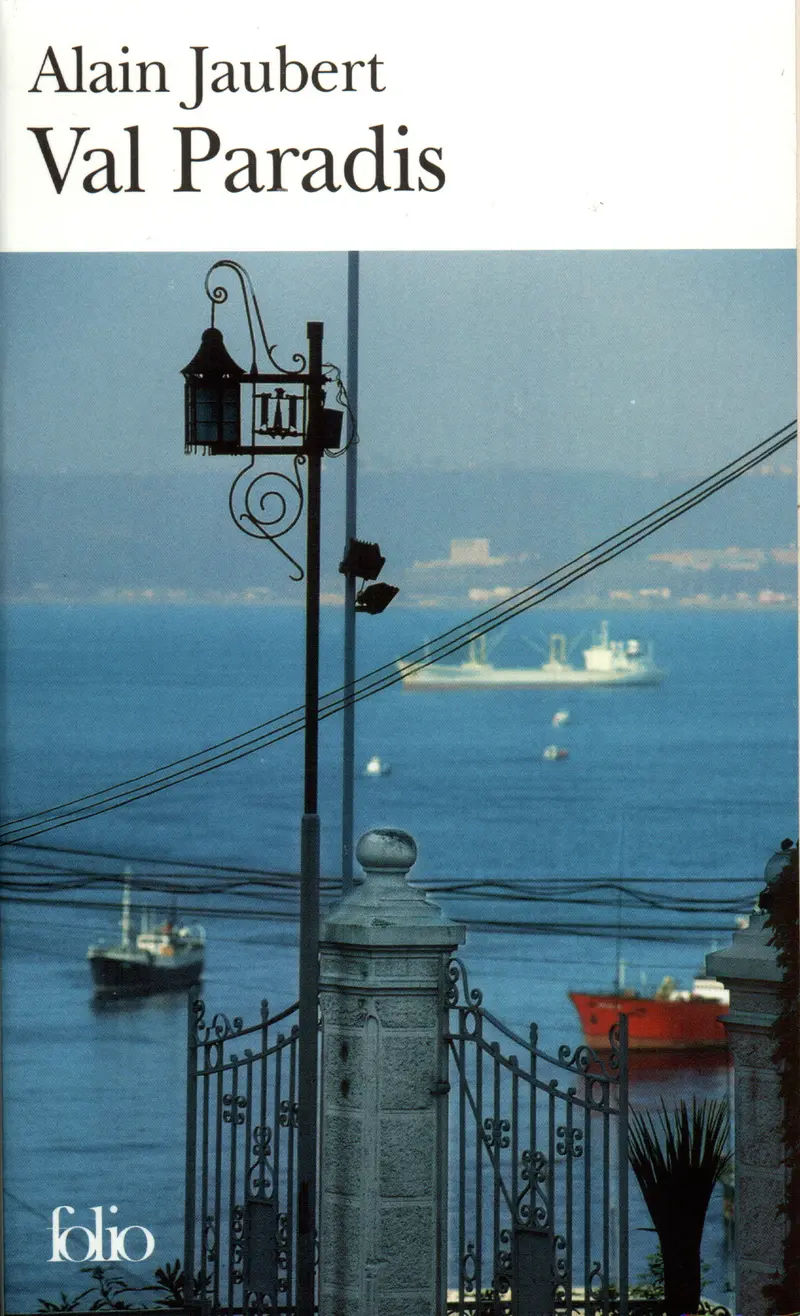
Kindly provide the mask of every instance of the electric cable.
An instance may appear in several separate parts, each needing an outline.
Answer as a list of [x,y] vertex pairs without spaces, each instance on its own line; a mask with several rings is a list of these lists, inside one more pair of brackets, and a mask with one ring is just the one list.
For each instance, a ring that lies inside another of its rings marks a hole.
[[241,866],[227,865],[212,861],[188,860],[180,860],[170,857],[146,856],[102,850],[78,848],[22,841],[9,843],[16,848],[88,858],[108,859],[131,864],[155,864],[200,869],[235,874],[266,876],[281,878],[298,878],[298,873],[291,870],[267,870]]
[[[443,894],[454,892],[477,885],[491,889],[526,890],[537,882],[547,883],[547,890],[560,889],[561,883],[583,889],[586,882],[598,885],[618,884],[687,884],[692,887],[702,883],[751,884],[756,880],[752,874],[732,876],[728,873],[717,876],[705,874],[681,874],[670,876],[627,876],[623,879],[614,874],[600,872],[581,876],[567,875],[556,878],[549,874],[528,875],[515,878],[473,878],[441,876],[424,880],[425,888]],[[9,843],[8,849],[91,859],[107,859],[131,865],[166,865],[176,869],[185,868],[227,874],[247,880],[282,879],[290,883],[299,881],[299,872],[295,870],[271,870],[241,865],[221,864],[214,861],[188,860],[107,850],[83,849],[47,843],[19,841]],[[81,876],[96,876],[94,872],[88,873],[36,860],[46,870],[42,874],[69,872]],[[125,875],[116,870],[107,875],[110,881],[123,882]],[[26,868],[34,864],[34,860],[17,857],[13,861]],[[341,880],[334,875],[323,875],[321,880],[334,883]],[[650,805],[648,809],[665,809],[672,806]],[[11,876],[13,870],[7,866],[0,870]],[[177,872],[169,876],[180,876]]]
[[[594,936],[617,939],[617,923],[583,922],[557,922],[552,919],[527,921],[473,917],[459,913],[459,920],[472,930],[510,934],[533,935]],[[729,936],[736,926],[730,922],[700,923],[671,922],[659,924],[625,925],[625,940],[684,941],[688,935],[703,945],[713,938]],[[194,904],[182,905],[182,916],[186,918],[221,919],[233,918],[237,921],[263,922],[265,918],[296,924],[298,920],[298,908],[221,908]],[[62,907],[96,911],[118,912],[119,906],[114,902],[92,899],[82,901],[68,900],[54,900],[40,895],[17,899],[20,906],[45,907],[54,910]],[[0,904],[8,904],[8,897],[0,890]]]

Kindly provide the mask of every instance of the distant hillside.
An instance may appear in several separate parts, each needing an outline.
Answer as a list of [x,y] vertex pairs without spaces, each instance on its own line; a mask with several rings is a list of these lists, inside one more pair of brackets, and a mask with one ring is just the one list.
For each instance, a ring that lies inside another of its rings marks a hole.
[[[228,515],[227,492],[235,471],[221,461],[196,459],[182,476],[7,476],[3,486],[5,595],[93,594],[99,591],[153,588],[191,591],[263,589],[276,599],[298,599],[284,560],[273,549],[237,533]],[[408,590],[455,583],[454,573],[414,571],[414,562],[447,559],[452,539],[484,537],[490,541],[492,555],[528,558],[523,564],[466,570],[463,583],[518,584],[536,578],[674,497],[689,484],[647,478],[496,469],[452,472],[362,474],[359,483],[359,534],[379,541],[388,563],[383,575]],[[648,554],[702,549],[787,547],[796,540],[795,482],[789,475],[745,476],[598,573],[597,586],[628,588],[667,583],[677,588],[711,589],[718,576],[728,588],[795,588],[795,568],[768,560],[755,581],[753,572],[678,572],[667,563],[648,563]],[[323,589],[334,591],[342,586],[337,571],[343,545],[343,460],[326,462],[323,497]],[[302,558],[303,538],[296,530],[285,545]]]

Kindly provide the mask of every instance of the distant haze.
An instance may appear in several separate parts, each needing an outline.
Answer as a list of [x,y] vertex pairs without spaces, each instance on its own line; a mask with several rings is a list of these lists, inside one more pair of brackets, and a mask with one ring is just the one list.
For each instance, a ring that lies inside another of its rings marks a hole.
[[[795,416],[795,261],[791,251],[713,251],[709,252],[605,252],[366,253],[361,257],[360,463],[363,470],[458,470],[487,467],[662,474],[707,473]],[[214,254],[14,254],[2,257],[4,463],[7,470],[46,473],[114,472],[190,474],[183,454],[182,381],[179,372],[194,353],[210,315],[202,280]],[[306,320],[325,322],[325,359],[346,368],[347,254],[249,254],[239,256],[252,275],[270,336],[284,362],[303,347]],[[232,295],[217,317],[233,356],[250,364],[238,289],[229,284]]]
[[[228,514],[227,487],[238,466],[223,459],[187,458],[184,470],[154,475],[9,476],[6,480],[4,590],[6,597],[49,598],[113,591],[186,590],[201,594],[257,589],[259,599],[302,602],[304,596],[277,551],[238,532]],[[500,466],[492,471],[362,473],[359,494],[359,528],[362,538],[378,539],[387,561],[382,577],[401,587],[400,603],[451,597],[467,607],[469,589],[525,586],[683,491],[682,482],[622,475],[509,471]],[[752,597],[765,589],[796,596],[794,479],[774,463],[770,474],[745,476],[569,590],[569,601],[589,590],[668,588],[677,597],[702,591],[717,596],[745,591]],[[343,554],[343,461],[326,460],[324,468],[322,590],[341,594],[344,580],[337,570]],[[301,558],[303,550],[302,526],[283,542]],[[463,543],[483,539],[485,555],[465,553]],[[692,555],[686,567],[662,558],[675,552]]]

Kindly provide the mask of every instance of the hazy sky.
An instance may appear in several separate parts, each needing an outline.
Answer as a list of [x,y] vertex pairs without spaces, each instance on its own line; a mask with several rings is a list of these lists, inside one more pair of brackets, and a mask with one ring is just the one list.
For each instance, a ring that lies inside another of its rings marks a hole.
[[[479,466],[500,461],[512,466],[669,473],[710,472],[795,416],[795,258],[793,252],[710,251],[706,252],[586,252],[366,253],[361,257],[360,462],[366,468]],[[2,257],[4,462],[8,470],[158,472],[183,466],[183,383],[179,371],[193,355],[210,316],[202,278],[217,255],[235,255],[251,272],[271,339],[284,362],[304,346],[307,319],[325,322],[325,359],[346,368],[347,254],[213,254],[15,254]],[[241,305],[235,289],[217,321],[234,356],[249,365]]]

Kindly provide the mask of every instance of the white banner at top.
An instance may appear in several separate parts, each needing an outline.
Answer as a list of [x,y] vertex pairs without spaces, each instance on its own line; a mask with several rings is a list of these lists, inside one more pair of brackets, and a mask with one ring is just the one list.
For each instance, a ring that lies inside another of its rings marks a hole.
[[6,250],[248,250],[777,248],[795,245],[794,7],[791,0],[506,0],[487,6],[414,0],[390,8],[361,0],[281,6],[254,0],[97,6],[94,0],[2,0],[2,233]]

